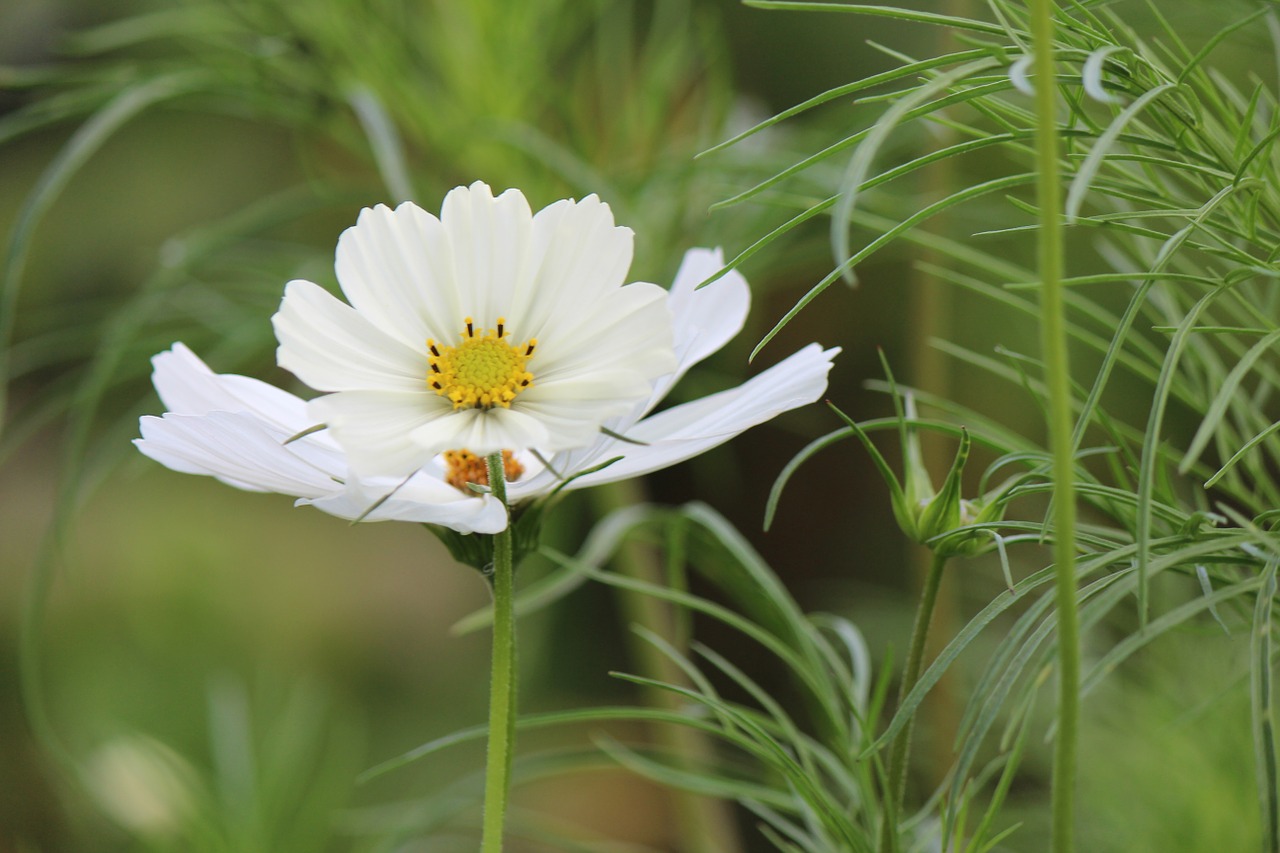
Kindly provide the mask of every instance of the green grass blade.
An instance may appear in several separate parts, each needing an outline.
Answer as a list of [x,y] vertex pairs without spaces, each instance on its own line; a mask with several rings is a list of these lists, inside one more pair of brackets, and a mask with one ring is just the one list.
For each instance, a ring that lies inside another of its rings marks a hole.
[[403,145],[393,120],[373,90],[365,86],[356,86],[347,95],[347,101],[356,115],[368,141],[379,171],[394,206],[403,201],[411,201],[416,198],[409,170],[404,155]]
[[72,177],[115,132],[145,111],[159,103],[194,92],[207,82],[203,75],[183,72],[146,81],[126,89],[97,112],[77,130],[43,174],[25,202],[10,236],[0,280],[0,432],[4,429],[6,418],[10,347],[18,298],[27,255],[36,226]]
[[[909,94],[898,97],[890,108],[876,121],[868,135],[853,153],[841,182],[840,199],[835,208],[831,225],[831,239],[837,265],[850,255],[849,238],[849,222],[861,188],[875,156],[890,134],[911,111],[937,94],[945,91],[958,82],[999,64],[995,59],[985,58],[964,65],[935,77]],[[853,283],[852,267],[845,266],[844,277]]]
[[1272,557],[1259,579],[1261,587],[1258,595],[1254,616],[1251,649],[1251,701],[1256,768],[1260,808],[1263,819],[1264,850],[1274,853],[1280,849],[1280,774],[1277,763],[1272,677],[1273,644],[1272,633],[1274,629],[1273,614],[1277,574],[1280,561]]
[[1120,112],[1093,146],[1088,155],[1077,171],[1068,191],[1065,208],[1065,220],[1068,225],[1075,224],[1081,207],[1093,179],[1117,138],[1129,123],[1139,113],[1150,103],[1176,87],[1173,83],[1166,83],[1149,90]]
[[1000,26],[973,19],[893,7],[823,2],[801,2],[797,0],[744,0],[745,5],[756,8],[780,10],[849,13],[892,18],[899,20],[935,25],[977,32],[989,35],[1005,35],[1005,30]]
[[1184,460],[1178,467],[1179,474],[1185,474],[1198,459],[1233,401],[1241,382],[1259,358],[1268,353],[1276,341],[1280,341],[1280,330],[1272,332],[1255,343],[1235,365],[1222,383],[1217,394],[1209,406],[1193,439],[1185,453]]
[[748,358],[753,360],[765,346],[802,310],[841,276],[843,272],[868,258],[881,248],[920,223],[963,202],[994,192],[1033,183],[1036,176],[1029,174],[1020,174],[995,179],[965,188],[920,210],[877,237],[834,269],[805,294],[775,325],[757,344]]
[[988,55],[988,51],[979,49],[966,51],[909,63],[889,71],[867,77],[857,81],[830,89],[803,102],[787,109],[699,153],[695,159],[705,157],[723,150],[765,129],[829,101],[901,79],[908,79],[922,72],[963,61],[969,61]]

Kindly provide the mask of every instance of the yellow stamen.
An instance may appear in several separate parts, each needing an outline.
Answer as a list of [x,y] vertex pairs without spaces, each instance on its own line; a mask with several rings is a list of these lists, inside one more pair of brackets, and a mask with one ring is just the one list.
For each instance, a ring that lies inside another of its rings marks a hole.
[[[476,455],[465,449],[446,451],[443,455],[446,465],[445,481],[468,495],[474,494],[467,486],[468,482],[484,486],[489,486],[489,481],[486,457]],[[511,450],[502,450],[504,476],[508,482],[514,482],[523,474],[525,469],[514,457]]]
[[453,404],[454,409],[508,407],[519,393],[533,384],[533,374],[526,369],[526,363],[533,355],[538,342],[533,338],[524,344],[514,346],[509,340],[505,318],[498,317],[496,328],[477,333],[473,318],[465,317],[461,343],[456,346],[440,345],[433,339],[427,339],[430,386],[440,395],[448,397]]

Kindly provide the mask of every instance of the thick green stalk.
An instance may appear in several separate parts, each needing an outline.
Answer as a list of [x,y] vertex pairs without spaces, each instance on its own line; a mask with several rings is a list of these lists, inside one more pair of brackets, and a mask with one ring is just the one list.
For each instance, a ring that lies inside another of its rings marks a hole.
[[[481,851],[485,853],[502,853],[503,832],[511,774],[516,704],[514,605],[512,532],[509,526],[493,537],[492,587],[494,606],[489,722]],[[487,458],[489,484],[494,498],[506,504],[506,487],[502,455],[498,452]]]
[[1033,0],[1030,7],[1034,57],[1039,221],[1038,260],[1041,289],[1041,335],[1046,384],[1049,396],[1049,435],[1053,460],[1053,504],[1054,556],[1057,580],[1059,683],[1058,729],[1052,783],[1052,853],[1070,853],[1074,848],[1074,817],[1079,709],[1080,647],[1074,563],[1075,516],[1069,374],[1061,281],[1064,266],[1057,136],[1057,93],[1053,58],[1054,0]]
[[[899,707],[915,687],[922,669],[929,630],[947,558],[935,552],[927,572],[915,618],[907,659],[899,691]],[[886,806],[881,830],[880,853],[890,853],[897,850],[899,816],[905,801],[906,776],[913,726],[912,716],[901,729],[892,744],[889,761]]]

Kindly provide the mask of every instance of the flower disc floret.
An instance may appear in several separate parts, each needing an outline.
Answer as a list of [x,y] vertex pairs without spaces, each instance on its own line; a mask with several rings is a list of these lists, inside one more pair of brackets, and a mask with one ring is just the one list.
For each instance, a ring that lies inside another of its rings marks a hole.
[[[466,449],[448,450],[441,457],[445,465],[444,481],[465,494],[473,494],[468,484],[483,486],[489,486],[489,475],[486,457],[479,456]],[[519,480],[526,470],[511,450],[503,450],[501,454],[503,463],[504,476],[507,482],[512,483]]]
[[430,354],[428,360],[431,372],[430,384],[437,394],[448,398],[455,409],[474,408],[489,409],[495,406],[509,408],[517,395],[533,384],[533,374],[526,369],[526,363],[533,355],[537,345],[536,338],[518,346],[509,342],[504,319],[499,317],[496,328],[477,336],[473,319],[467,317],[462,342],[456,346],[439,345],[433,338],[426,341]]

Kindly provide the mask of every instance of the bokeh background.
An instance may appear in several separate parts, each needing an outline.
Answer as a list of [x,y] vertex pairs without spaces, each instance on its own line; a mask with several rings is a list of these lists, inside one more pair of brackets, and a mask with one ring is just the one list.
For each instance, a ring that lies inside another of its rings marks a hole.
[[[273,495],[250,494],[162,469],[131,450],[138,414],[160,412],[146,379],[149,355],[183,339],[220,372],[241,372],[297,388],[275,365],[269,319],[290,277],[330,282],[333,244],[362,206],[409,197],[434,210],[449,187],[476,179],[524,189],[534,207],[596,190],[638,234],[633,278],[668,283],[685,248],[705,244],[739,252],[788,216],[786,198],[708,209],[873,118],[879,108],[842,99],[695,163],[696,153],[814,94],[897,64],[870,42],[916,56],[936,50],[940,32],[881,19],[758,11],[727,0],[473,2],[224,0],[214,3],[6,0],[0,17],[0,229],[26,258],[9,358],[13,378],[0,462],[0,852],[189,849],[180,828],[193,812],[215,825],[207,850],[473,850],[480,748],[467,744],[358,788],[352,779],[371,764],[484,719],[488,643],[483,631],[458,636],[450,627],[486,604],[485,584],[420,528],[397,524],[348,525]],[[546,540],[571,553],[607,508],[639,497],[670,505],[703,500],[745,532],[804,607],[851,616],[878,657],[906,642],[919,557],[895,529],[883,484],[852,442],[825,452],[788,489],[771,532],[760,530],[767,493],[779,470],[808,440],[840,425],[824,407],[814,405],[629,490],[574,494],[553,517]],[[1254,836],[1241,815],[1254,796],[1239,648],[1208,630],[1157,645],[1092,704],[1084,749],[1088,850],[1244,850]],[[826,221],[818,219],[744,265],[755,299],[747,330],[682,384],[677,401],[731,385],[811,340],[845,348],[831,376],[830,398],[859,419],[889,413],[887,398],[864,388],[884,352],[903,380],[948,395],[1034,436],[1040,416],[1018,393],[928,347],[935,334],[981,350],[1032,347],[1035,327],[942,287],[914,266],[931,248],[903,243],[859,269],[859,288],[834,287],[748,365],[750,347],[831,265]],[[626,621],[612,591],[588,585],[520,623],[522,706],[532,711],[640,701],[610,670],[634,670]],[[521,784],[514,803],[529,823],[580,836],[586,849],[681,850],[664,790],[601,759],[593,770]],[[104,140],[35,221],[28,202],[89,113],[146,81],[175,89]],[[978,559],[953,570],[938,630],[944,633],[1004,586],[995,560]],[[965,662],[919,729],[921,785],[943,772]],[[1010,808],[1026,825],[1006,849],[1042,849],[1044,757],[1033,754]],[[872,201],[887,212],[917,209],[949,179],[943,172]],[[814,169],[785,192],[820,199],[839,184],[839,166]],[[936,227],[963,236],[1006,220],[1009,210],[983,211]],[[531,734],[521,749],[592,744],[592,731]],[[1211,3],[1160,3],[1192,34]],[[729,658],[753,653],[728,633],[701,625]],[[934,143],[926,131],[903,132],[891,157]],[[983,247],[1027,258],[1026,242],[1006,237]],[[739,814],[749,849],[768,849]],[[931,449],[940,479],[950,447]],[[1175,758],[1190,770],[1171,779],[1163,769]],[[534,579],[548,567],[532,559],[521,576]],[[782,675],[761,673],[786,698]],[[390,164],[378,143],[400,146]],[[527,850],[561,849],[533,838]]]

